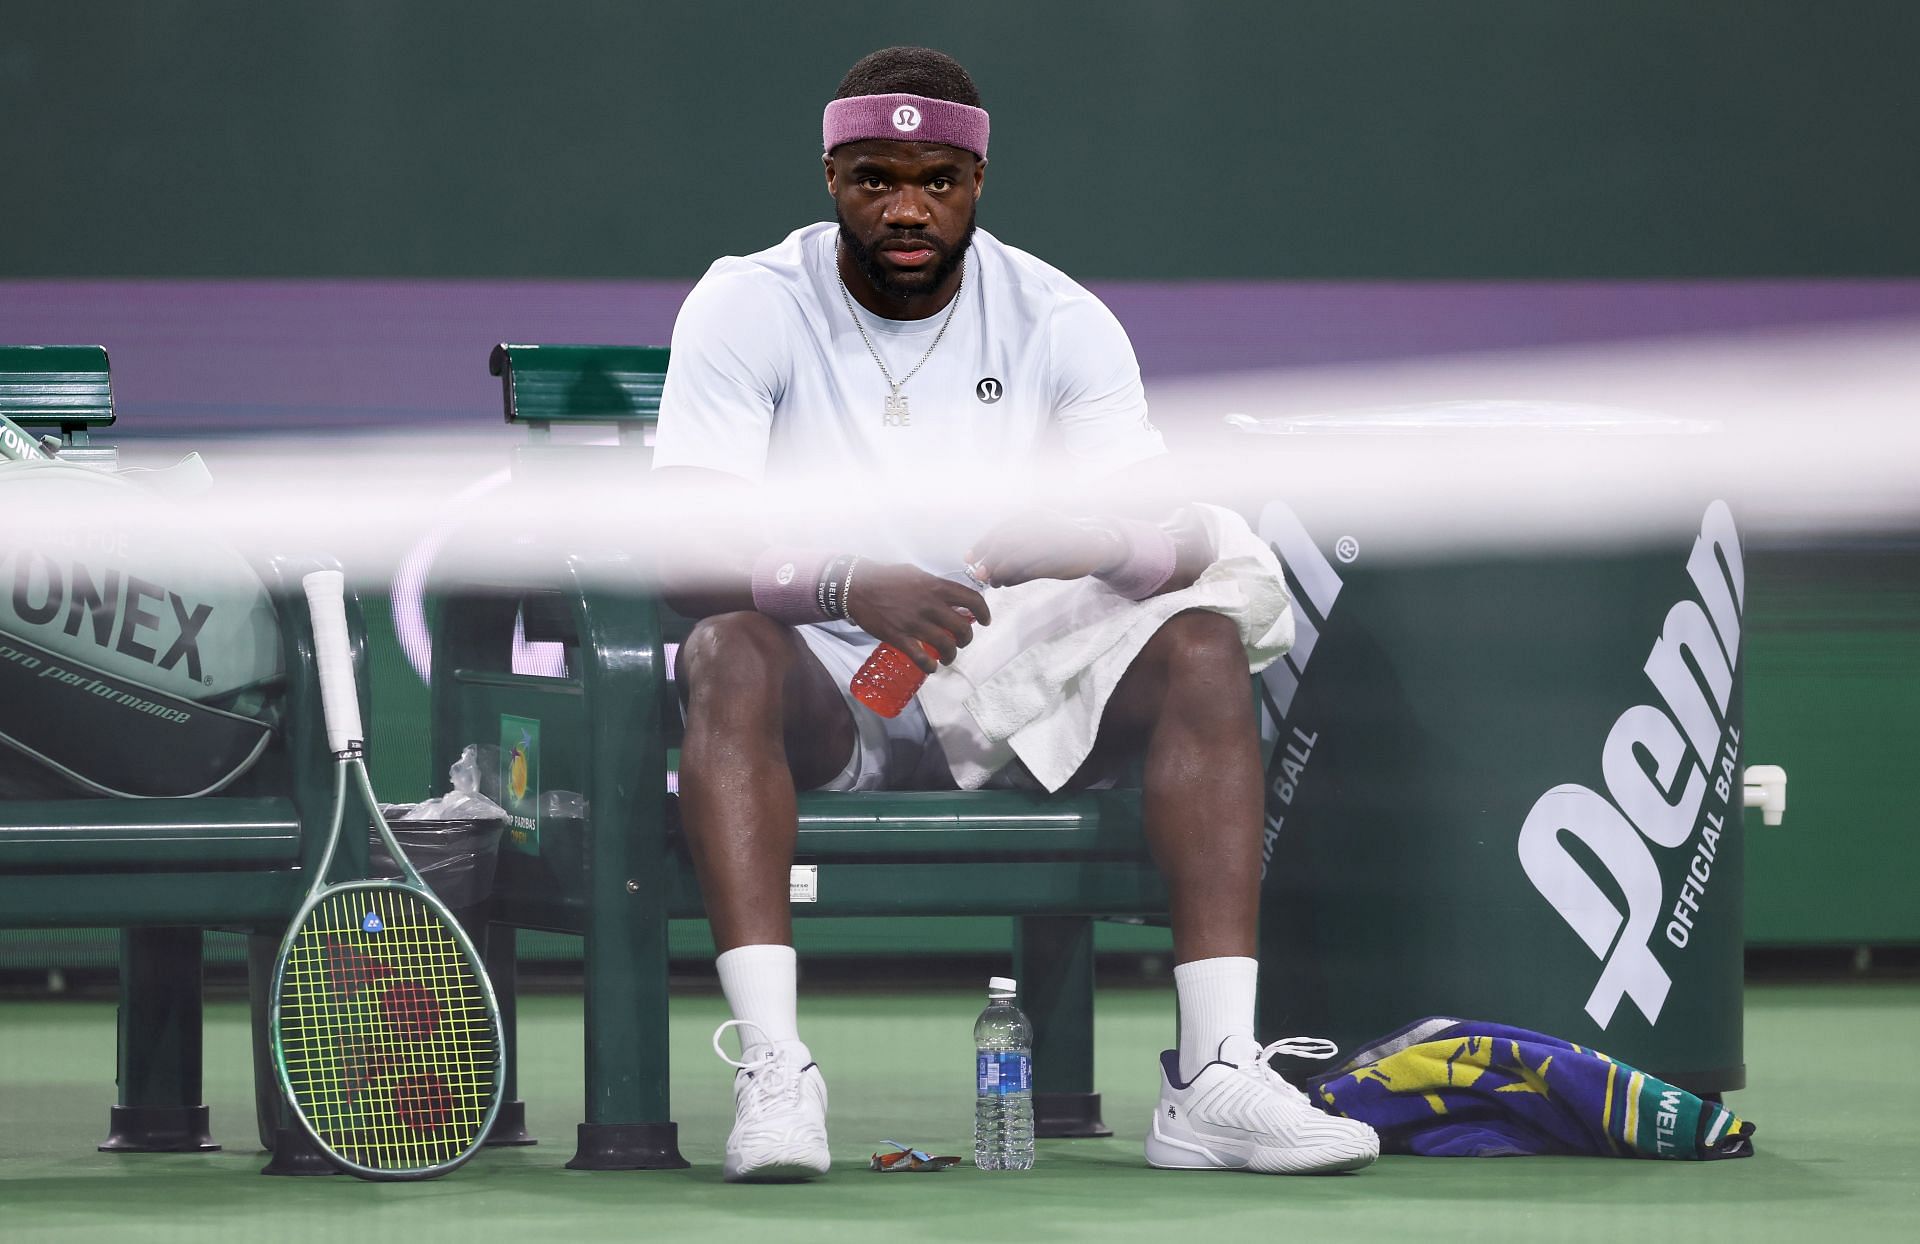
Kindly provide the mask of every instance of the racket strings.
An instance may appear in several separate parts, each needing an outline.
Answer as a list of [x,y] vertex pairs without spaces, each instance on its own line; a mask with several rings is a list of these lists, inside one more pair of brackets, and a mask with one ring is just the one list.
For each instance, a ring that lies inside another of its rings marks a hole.
[[284,1064],[292,1099],[317,1137],[339,1156],[373,1170],[423,1170],[456,1160],[477,1142],[494,1097],[499,1050],[492,1015],[473,965],[442,918],[415,894],[393,887],[367,886],[328,894],[308,913],[293,941],[282,983],[281,1034]]

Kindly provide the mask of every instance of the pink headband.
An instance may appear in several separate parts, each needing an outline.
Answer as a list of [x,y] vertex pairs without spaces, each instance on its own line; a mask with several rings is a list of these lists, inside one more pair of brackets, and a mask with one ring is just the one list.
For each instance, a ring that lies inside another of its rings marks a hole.
[[872,139],[939,143],[968,150],[986,159],[990,118],[985,110],[958,103],[902,93],[860,96],[834,100],[826,106],[823,121],[823,142],[826,152],[848,142]]

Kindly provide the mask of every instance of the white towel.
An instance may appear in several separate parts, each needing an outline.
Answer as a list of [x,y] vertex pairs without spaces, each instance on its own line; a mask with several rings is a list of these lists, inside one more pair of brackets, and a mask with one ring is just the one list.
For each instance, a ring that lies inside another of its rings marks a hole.
[[1158,628],[1177,613],[1198,608],[1219,613],[1236,622],[1252,674],[1264,669],[1293,646],[1294,620],[1279,561],[1237,513],[1210,504],[1191,507],[1210,535],[1216,559],[1190,587],[1137,602],[1122,597],[1096,579],[1038,581],[985,591],[993,622],[975,630],[973,642],[925,684],[918,695],[960,789],[977,789],[1017,757],[1048,791],[1060,790],[1091,753],[1106,703],[1126,670]]

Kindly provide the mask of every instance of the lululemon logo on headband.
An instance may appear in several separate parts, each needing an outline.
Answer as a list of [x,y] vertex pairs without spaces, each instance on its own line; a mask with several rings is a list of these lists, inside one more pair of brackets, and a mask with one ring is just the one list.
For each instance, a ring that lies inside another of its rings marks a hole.
[[916,130],[920,127],[922,119],[920,111],[912,105],[902,105],[893,112],[892,122],[896,130],[903,132],[911,132]]
[[998,402],[1003,395],[1003,388],[1002,383],[998,378],[988,377],[980,380],[976,386],[976,395],[982,403],[991,404]]

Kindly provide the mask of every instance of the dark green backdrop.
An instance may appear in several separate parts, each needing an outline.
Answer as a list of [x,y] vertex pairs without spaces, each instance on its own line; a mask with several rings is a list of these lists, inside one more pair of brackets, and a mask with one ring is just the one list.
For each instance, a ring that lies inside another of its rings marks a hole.
[[930,42],[969,64],[996,119],[987,226],[1046,240],[1049,260],[1084,278],[1865,274],[1920,273],[1913,48],[1920,42],[1920,7],[1909,0],[1324,0],[1065,3],[977,0],[964,4],[459,0],[310,0],[297,4],[118,0],[8,0],[0,14],[0,165],[6,189],[0,275],[694,276],[717,254],[755,249],[825,212],[816,166],[819,108],[854,58],[888,42]]
[[[816,164],[819,108],[848,63],[873,47],[912,40],[946,48],[970,65],[996,118],[993,169],[983,220],[1083,279],[1919,275],[1920,93],[1912,87],[1920,10],[1914,0],[1373,0],[1057,3],[984,0],[942,7],[837,0],[833,3],[442,0],[310,0],[296,4],[112,0],[0,0],[0,276],[694,277],[717,254],[757,248],[826,211]],[[1899,862],[1912,839],[1898,776],[1920,658],[1908,547],[1886,564],[1824,552],[1755,559],[1749,719],[1756,760],[1781,760],[1795,776],[1789,826],[1753,837],[1748,930],[1756,942],[1913,941],[1918,935]],[[419,735],[423,695],[387,645],[377,692],[385,728]],[[419,794],[427,781],[416,757],[389,753],[381,781],[394,794]],[[942,945],[1004,946],[1004,926],[941,928]],[[1104,946],[1158,945],[1156,934],[1106,928]]]

